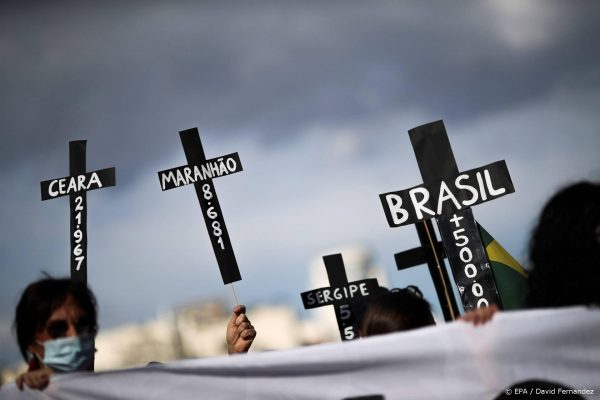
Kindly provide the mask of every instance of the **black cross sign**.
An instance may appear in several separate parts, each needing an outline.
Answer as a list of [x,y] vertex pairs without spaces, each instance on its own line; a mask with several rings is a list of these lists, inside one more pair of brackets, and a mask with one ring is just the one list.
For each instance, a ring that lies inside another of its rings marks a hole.
[[115,186],[116,182],[114,167],[86,173],[86,140],[69,141],[69,152],[70,176],[41,182],[41,193],[42,201],[68,195],[70,199],[70,227],[71,249],[71,279],[80,282],[87,284],[87,211],[86,192],[92,190],[106,187]]
[[205,156],[197,127],[179,132],[188,165],[158,172],[159,180],[163,191],[189,184],[194,184],[198,199],[224,284],[228,284],[242,279],[232,247],[221,209],[212,180],[218,177],[242,171],[242,166],[238,154],[236,153],[208,160]]
[[438,241],[430,219],[418,222],[414,224],[417,231],[421,247],[411,249],[394,255],[398,271],[414,267],[423,264],[427,264],[441,307],[445,321],[451,321],[457,319],[459,315],[458,309],[454,295],[450,286],[450,280],[443,260],[445,256],[444,250],[442,242]]
[[354,339],[358,337],[358,327],[350,305],[354,301],[367,297],[375,293],[379,286],[377,280],[373,278],[352,282],[348,282],[342,256],[340,253],[329,255],[323,257],[330,285],[330,287],[321,288],[301,293],[303,304],[305,309],[310,309],[334,304],[334,308],[341,338],[344,341]]
[[436,218],[443,244],[454,275],[464,309],[468,310],[492,304],[501,305],[493,275],[470,207],[515,192],[504,160],[464,172],[459,171],[442,121],[437,121],[414,128],[408,132],[424,183],[412,188],[396,192],[383,193],[380,197],[390,226],[395,227],[434,217]]

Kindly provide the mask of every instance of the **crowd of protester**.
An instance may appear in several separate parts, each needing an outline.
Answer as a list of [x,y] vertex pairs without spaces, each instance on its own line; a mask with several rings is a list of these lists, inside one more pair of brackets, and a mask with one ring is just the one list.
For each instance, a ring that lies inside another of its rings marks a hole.
[[[579,182],[560,190],[545,205],[533,230],[529,245],[530,274],[528,279],[527,308],[572,306],[577,305],[596,306],[600,304],[600,210],[600,184],[588,182]],[[66,279],[46,278],[31,284],[25,289],[17,306],[14,327],[21,354],[28,364],[28,371],[16,378],[16,384],[21,390],[25,386],[36,389],[45,389],[52,374],[94,370],[94,339],[98,331],[96,298],[86,285]],[[416,286],[409,286],[403,289],[382,290],[366,302],[360,312],[360,336],[365,337],[420,328],[435,325],[430,305]],[[233,310],[225,335],[229,354],[238,354],[247,352],[256,336],[256,331],[248,319],[244,305],[237,305]],[[466,313],[461,320],[477,324],[488,322],[499,309],[494,305]]]

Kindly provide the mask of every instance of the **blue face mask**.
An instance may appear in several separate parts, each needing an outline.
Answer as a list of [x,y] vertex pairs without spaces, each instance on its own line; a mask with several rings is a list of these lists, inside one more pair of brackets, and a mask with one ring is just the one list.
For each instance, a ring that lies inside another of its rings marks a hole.
[[92,370],[95,352],[94,337],[89,335],[66,337],[47,341],[42,344],[44,348],[44,355],[43,364],[57,372],[70,372]]

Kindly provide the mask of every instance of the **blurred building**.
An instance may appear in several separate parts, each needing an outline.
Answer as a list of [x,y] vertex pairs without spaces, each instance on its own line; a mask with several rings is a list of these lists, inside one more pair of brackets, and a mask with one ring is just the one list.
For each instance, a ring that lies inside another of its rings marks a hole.
[[[231,317],[231,310],[218,300],[195,304],[191,304],[178,308],[155,319],[138,325],[128,325],[102,331],[97,337],[96,344],[98,351],[96,355],[96,369],[101,370],[144,365],[152,361],[166,362],[179,359],[208,357],[226,355],[227,349],[225,338],[226,327]],[[258,305],[249,309],[252,324],[256,327],[258,334],[251,351],[259,351],[292,348],[303,344],[302,325],[294,309],[288,306]]]

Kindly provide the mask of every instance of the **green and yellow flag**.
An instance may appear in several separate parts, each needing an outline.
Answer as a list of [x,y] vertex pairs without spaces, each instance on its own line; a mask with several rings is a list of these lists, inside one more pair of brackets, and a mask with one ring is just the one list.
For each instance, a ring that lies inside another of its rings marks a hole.
[[502,303],[504,310],[511,310],[523,308],[526,294],[528,273],[489,233],[478,223],[479,231],[495,278],[496,284]]

